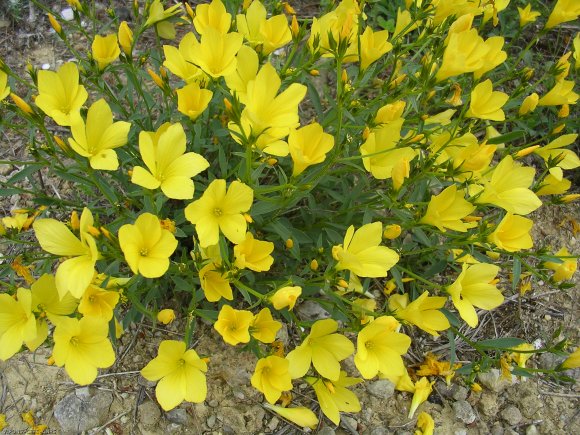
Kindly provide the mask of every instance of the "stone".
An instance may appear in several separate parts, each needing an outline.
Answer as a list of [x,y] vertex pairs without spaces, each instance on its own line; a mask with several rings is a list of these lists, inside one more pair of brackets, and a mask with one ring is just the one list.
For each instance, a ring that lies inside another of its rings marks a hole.
[[206,423],[208,427],[210,429],[214,427],[216,423],[216,416],[212,414],[207,418]]
[[358,424],[357,420],[351,417],[343,415],[342,417],[341,415],[341,422],[344,428],[354,435],[358,435]]
[[500,422],[496,422],[492,427],[490,431],[491,435],[504,435],[504,431],[505,432],[503,427]]
[[166,417],[169,422],[177,424],[182,426],[187,424],[188,417],[187,414],[186,410],[181,408],[176,408],[171,410],[166,413]]
[[472,424],[476,419],[476,414],[472,407],[466,400],[461,400],[453,403],[453,408],[454,414],[456,419],[466,424]]
[[324,319],[330,317],[330,313],[322,308],[319,304],[311,300],[307,300],[299,305],[295,307],[295,311],[300,319],[309,321],[316,320]]
[[14,167],[10,164],[6,164],[2,163],[4,164],[0,164],[0,175],[5,176],[11,173]]
[[457,401],[462,400],[466,400],[468,395],[468,390],[465,386],[456,385],[456,387],[454,390],[452,394],[452,398]]
[[273,432],[277,427],[279,425],[280,421],[275,415],[270,421],[267,426],[269,429],[269,430]]
[[479,409],[484,415],[489,416],[494,416],[498,413],[499,409],[499,405],[497,400],[498,396],[494,394],[488,392],[484,392],[481,397],[478,404]]
[[536,426],[532,424],[533,425],[528,426],[526,429],[525,435],[538,435],[539,433],[539,432]]
[[74,18],[74,12],[72,8],[65,8],[61,10],[61,14],[60,14],[63,20],[68,21],[72,21]]
[[335,435],[336,433],[336,431],[332,428],[329,426],[323,426],[317,433],[317,435]]
[[516,406],[510,405],[501,411],[501,416],[510,426],[514,426],[519,424],[522,420],[522,415],[520,411]]
[[161,412],[158,406],[153,402],[148,400],[141,404],[138,409],[140,423],[141,423],[145,426],[155,426],[159,420],[161,416]]
[[367,390],[371,395],[381,399],[387,399],[393,396],[395,389],[395,385],[390,381],[386,379],[379,380],[373,381],[367,384]]
[[459,429],[457,429],[454,431],[454,435],[467,435],[467,429],[463,428]]
[[387,429],[385,427],[379,426],[371,429],[369,435],[387,435],[388,433]]
[[233,393],[234,397],[235,397],[240,400],[244,400],[245,398],[245,396],[243,392],[239,390],[234,390]]
[[61,427],[64,433],[77,433],[89,430],[100,426],[107,421],[108,413],[110,407],[113,401],[113,397],[111,393],[93,389],[88,387],[84,387],[68,394],[54,406],[53,412],[55,418]]
[[492,369],[488,372],[484,373],[480,373],[478,376],[479,381],[482,385],[495,392],[499,392],[503,390],[514,383],[515,377],[512,377],[512,380],[507,379],[502,377],[500,370],[496,369]]

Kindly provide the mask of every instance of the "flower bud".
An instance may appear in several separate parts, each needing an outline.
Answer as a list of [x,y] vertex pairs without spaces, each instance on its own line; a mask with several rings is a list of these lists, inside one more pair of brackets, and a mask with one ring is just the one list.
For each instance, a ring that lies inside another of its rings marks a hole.
[[162,309],[157,315],[157,320],[161,323],[165,324],[165,325],[169,324],[175,320],[175,312],[171,309]]
[[62,30],[62,26],[60,24],[52,14],[48,13],[47,15],[51,26],[55,31],[57,34],[61,35]]
[[10,93],[10,96],[15,105],[20,109],[27,114],[32,115],[34,112],[31,106],[27,103],[21,98],[17,95],[13,93]]
[[310,268],[312,271],[316,271],[318,269],[319,265],[317,260],[315,259],[313,259],[310,264]]
[[292,16],[291,27],[291,32],[293,37],[297,37],[300,31],[300,29],[299,25],[297,21],[296,15],[294,15]]
[[286,248],[288,249],[292,249],[294,245],[294,243],[292,239],[287,239],[285,243]]
[[523,149],[518,151],[515,155],[515,158],[522,158],[532,153],[538,148],[541,146],[539,145],[535,145],[533,146],[527,147]]
[[559,118],[564,118],[568,117],[570,112],[569,105],[570,104],[563,104],[557,114]]
[[402,231],[401,226],[397,224],[386,225],[384,232],[383,233],[383,237],[390,240],[397,239],[395,238],[399,237]]
[[131,57],[132,52],[133,40],[133,33],[126,21],[122,21],[119,27],[118,34],[118,38],[119,44],[127,57]]
[[79,230],[80,226],[80,222],[78,214],[75,209],[71,214],[70,222],[72,230]]

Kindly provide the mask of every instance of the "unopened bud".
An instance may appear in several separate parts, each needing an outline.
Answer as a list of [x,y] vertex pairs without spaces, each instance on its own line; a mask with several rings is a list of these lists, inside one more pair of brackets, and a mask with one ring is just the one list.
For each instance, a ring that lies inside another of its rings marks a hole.
[[337,283],[338,286],[342,288],[348,288],[348,282],[346,280],[342,279],[340,279]]
[[185,3],[185,8],[188,15],[191,21],[193,21],[195,15],[193,10],[190,5],[186,2]]
[[294,15],[292,16],[291,27],[290,25],[292,35],[293,37],[297,37],[299,33],[300,29],[300,27],[297,20],[296,15]]
[[233,108],[233,107],[230,101],[226,98],[223,99],[225,100],[223,100],[225,108],[227,112],[231,112]]
[[246,213],[244,213],[243,216],[246,222],[251,224],[252,223],[254,222],[253,219],[250,214]]
[[294,245],[294,243],[292,239],[287,239],[285,243],[286,248],[288,249],[292,249]]
[[342,71],[341,77],[341,81],[344,83],[348,82],[348,75],[346,70],[344,68]]
[[319,70],[315,69],[313,69],[309,71],[309,74],[313,76],[319,76],[320,74]]
[[27,114],[33,114],[34,112],[31,106],[27,103],[21,98],[17,95],[13,93],[10,93],[10,96],[15,105],[20,109]]
[[60,137],[55,135],[53,138],[58,147],[64,152],[66,153],[69,151],[69,147],[68,146]]
[[111,241],[113,241],[113,238],[111,234],[105,227],[101,226],[99,229],[104,236]]
[[313,259],[310,264],[310,267],[312,271],[316,271],[318,269],[319,265],[318,261],[315,259]]
[[369,136],[370,134],[370,130],[368,126],[365,126],[364,131],[363,129],[362,136],[365,141]]
[[149,68],[148,67],[147,71],[150,76],[156,85],[162,89],[164,88],[164,84],[162,78],[151,69]]
[[522,158],[532,153],[538,148],[541,146],[539,145],[535,145],[533,146],[527,147],[523,149],[518,151],[515,155],[515,158]]
[[559,118],[565,118],[569,116],[570,111],[569,104],[563,104],[557,114]]
[[89,234],[90,234],[94,237],[97,237],[101,235],[101,233],[98,228],[97,228],[93,226],[88,226],[87,230]]
[[567,194],[569,195],[565,195],[560,198],[562,202],[567,203],[569,203],[577,200],[580,199],[580,194]]
[[392,240],[400,236],[400,235],[402,231],[401,226],[397,224],[391,224],[386,226],[384,231],[383,233],[383,237],[387,239]]
[[557,134],[561,132],[565,127],[566,126],[565,123],[563,123],[559,125],[552,130],[552,134]]
[[277,164],[278,160],[274,158],[268,158],[267,160],[267,164],[271,166],[273,166]]
[[77,230],[79,230],[80,226],[80,222],[78,214],[75,210],[72,211],[70,220],[71,228],[76,231]]
[[296,11],[295,10],[288,2],[284,2],[283,5],[285,13],[289,15],[296,15]]
[[52,14],[48,13],[47,15],[51,26],[55,31],[56,33],[60,35],[62,31],[62,27],[60,24]]

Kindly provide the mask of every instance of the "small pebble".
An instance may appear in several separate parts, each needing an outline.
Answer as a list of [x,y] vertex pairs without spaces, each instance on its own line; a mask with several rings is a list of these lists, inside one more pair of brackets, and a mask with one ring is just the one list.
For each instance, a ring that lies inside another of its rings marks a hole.
[[216,422],[216,416],[212,414],[213,415],[210,415],[206,421],[207,426],[211,429],[212,428],[215,426]]
[[44,70],[49,70],[50,68],[50,64],[48,63],[44,63],[43,65],[42,63],[41,69]]
[[74,12],[72,8],[64,8],[61,12],[61,16],[63,20],[68,21],[72,21],[74,18]]

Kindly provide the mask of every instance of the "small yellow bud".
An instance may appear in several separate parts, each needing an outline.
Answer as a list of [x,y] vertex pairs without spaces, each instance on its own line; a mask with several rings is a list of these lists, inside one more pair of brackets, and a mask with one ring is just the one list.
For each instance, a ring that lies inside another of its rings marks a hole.
[[134,170],[130,169],[128,170],[127,171],[127,175],[130,177],[132,177],[133,171]]
[[371,131],[370,130],[368,126],[365,126],[365,129],[363,131],[362,136],[365,141],[369,136]]
[[341,77],[341,81],[344,83],[348,82],[348,74],[346,70],[344,68],[342,71]]
[[176,229],[175,222],[170,219],[166,218],[168,219],[164,219],[160,220],[160,224],[161,228],[169,231],[173,234],[175,234]]
[[300,27],[297,20],[296,15],[294,15],[292,16],[291,27],[291,32],[293,37],[297,37],[299,33],[300,29]]
[[565,127],[566,125],[567,124],[563,123],[559,125],[552,130],[552,134],[556,134],[560,133]]
[[535,145],[533,146],[527,147],[523,149],[518,151],[515,155],[515,158],[522,158],[534,152],[534,150],[535,150],[541,146],[539,145]]
[[244,11],[248,9],[251,4],[253,0],[244,0],[242,6],[242,8]]
[[481,385],[477,383],[473,383],[471,386],[471,389],[472,391],[477,393],[482,391],[482,389]]
[[309,71],[309,74],[313,76],[319,76],[320,74],[319,70],[315,69],[313,69]]
[[563,104],[558,112],[558,117],[561,118],[565,118],[569,116],[570,112],[569,104]]
[[94,237],[97,237],[101,235],[100,230],[93,226],[88,226],[87,230],[89,234],[90,234]]
[[523,70],[522,69],[523,75],[526,80],[530,80],[534,75],[535,74],[535,70],[534,69],[529,67],[525,67]]
[[51,355],[47,360],[46,364],[50,366],[54,365],[55,364],[55,360],[53,356]]
[[186,2],[185,3],[185,8],[188,15],[192,22],[195,16],[194,12],[190,5]]
[[388,280],[385,284],[383,291],[386,296],[390,295],[396,288],[396,285],[394,279]]
[[108,239],[111,241],[113,241],[113,239],[112,235],[105,227],[101,226],[99,229],[102,234]]
[[344,288],[348,288],[348,282],[346,280],[342,279],[340,279],[337,283],[338,286]]
[[397,224],[386,225],[384,232],[383,233],[383,237],[390,240],[397,239],[395,238],[399,237],[402,231],[401,226]]
[[226,98],[224,98],[223,102],[226,110],[227,112],[231,112],[233,108],[233,107],[230,101]]
[[287,239],[285,243],[286,248],[288,249],[292,249],[294,245],[294,243],[292,239]]
[[580,199],[580,194],[567,194],[569,195],[565,195],[560,198],[562,202],[567,203],[569,203],[577,200]]
[[28,114],[33,114],[34,112],[31,106],[27,103],[21,98],[17,95],[13,93],[10,93],[10,96],[15,105],[19,108],[24,112]]
[[478,222],[482,220],[482,217],[480,216],[469,215],[464,217],[461,219],[465,222]]
[[118,40],[121,47],[126,56],[130,57],[132,53],[133,37],[133,33],[126,21],[122,21],[119,27],[118,34]]
[[416,143],[421,141],[426,136],[423,134],[418,134],[411,139],[409,143]]
[[500,253],[495,252],[491,251],[486,251],[486,255],[493,260],[496,260],[500,258]]
[[251,224],[252,223],[254,222],[253,219],[250,214],[246,213],[243,214],[245,221],[246,219],[246,222]]
[[162,78],[151,69],[149,68],[148,67],[147,71],[150,76],[156,85],[162,89],[164,88],[164,84]]
[[77,230],[79,230],[80,226],[80,222],[78,214],[75,209],[73,211],[71,214],[70,225],[71,223],[71,228],[76,231]]
[[278,160],[274,158],[268,158],[267,160],[267,164],[271,166],[273,166],[277,164]]
[[60,35],[62,31],[62,27],[60,24],[52,14],[48,13],[47,15],[51,26],[55,31],[56,33]]
[[53,138],[58,147],[64,152],[67,153],[70,149],[66,143],[58,136],[54,135]]
[[318,269],[319,265],[317,260],[315,259],[313,259],[310,264],[310,267],[312,271],[316,271]]
[[175,312],[171,309],[162,309],[157,315],[157,320],[161,323],[165,324],[165,325],[169,324],[175,320]]
[[283,6],[286,14],[291,15],[296,15],[296,11],[295,10],[288,2],[283,2]]

